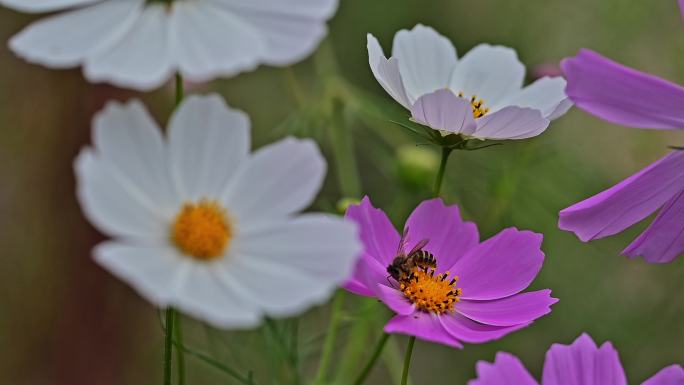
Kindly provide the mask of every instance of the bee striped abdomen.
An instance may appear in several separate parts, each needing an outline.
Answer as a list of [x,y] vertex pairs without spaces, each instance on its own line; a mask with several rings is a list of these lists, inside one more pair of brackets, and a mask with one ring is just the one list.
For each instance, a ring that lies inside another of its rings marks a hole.
[[415,265],[419,267],[430,268],[434,269],[438,266],[435,258],[433,254],[429,252],[424,250],[420,250],[415,253],[413,257]]

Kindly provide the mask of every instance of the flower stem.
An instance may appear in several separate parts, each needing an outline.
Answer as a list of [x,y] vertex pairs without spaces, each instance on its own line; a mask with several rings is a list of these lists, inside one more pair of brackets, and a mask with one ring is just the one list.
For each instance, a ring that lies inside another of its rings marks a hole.
[[182,101],[184,97],[184,87],[182,75],[178,72],[175,77],[175,106],[178,107],[178,106]]
[[353,384],[358,385],[364,384],[363,383],[378,359],[386,344],[388,340],[390,335],[384,332],[374,351],[370,359],[365,366],[362,371]]
[[344,301],[344,291],[338,290],[336,293],[332,303],[331,317],[330,322],[324,343],[323,350],[317,373],[313,383],[315,385],[325,384],[327,379],[328,370],[332,359],[332,355],[334,351],[338,328],[339,323],[341,319]]
[[410,336],[405,356],[403,369],[402,374],[401,385],[406,385],[408,380],[408,374],[412,356],[413,349],[416,337]]
[[453,150],[443,146],[442,151],[441,162],[436,179],[434,189],[434,197],[439,197],[443,180],[444,175],[446,168],[447,163],[450,155]]
[[[185,385],[185,361],[184,352],[180,349],[176,348],[177,369],[178,383],[180,385]],[[182,319],[182,315],[176,311],[175,313],[174,338],[177,343],[183,344]]]
[[173,335],[175,312],[174,308],[169,308],[166,310],[165,323],[165,335],[164,358],[163,372],[164,372],[163,379],[164,377],[163,384],[166,385],[171,385],[172,379],[171,373],[172,359],[173,339]]

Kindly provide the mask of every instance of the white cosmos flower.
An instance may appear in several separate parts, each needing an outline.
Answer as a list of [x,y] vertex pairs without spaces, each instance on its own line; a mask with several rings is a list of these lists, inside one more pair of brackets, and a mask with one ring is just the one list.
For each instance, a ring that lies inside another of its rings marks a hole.
[[31,62],[54,68],[70,68],[82,65],[86,79],[93,82],[109,82],[116,85],[141,90],[148,90],[161,86],[174,72],[179,72],[191,81],[207,81],[219,76],[230,76],[256,68],[260,64],[283,66],[292,64],[308,56],[316,47],[327,31],[326,22],[335,12],[338,0],[174,0],[169,3],[162,0],[0,0],[0,4],[21,11],[38,13],[64,11],[32,24],[10,40],[10,48],[19,56]]
[[189,97],[171,118],[166,139],[142,104],[136,101],[127,104],[111,103],[94,119],[93,147],[82,150],[75,163],[78,185],[78,197],[85,214],[96,227],[114,239],[98,245],[94,251],[96,261],[115,275],[130,284],[143,296],[160,307],[172,306],[219,327],[248,327],[256,325],[263,316],[290,316],[326,299],[338,284],[346,279],[361,249],[355,225],[337,217],[316,213],[296,215],[312,202],[324,179],[326,164],[316,145],[310,140],[285,139],[250,154],[250,133],[248,117],[244,113],[228,108],[219,96]]
[[380,45],[374,36],[368,34],[368,46],[369,62],[374,76],[382,86],[394,99],[411,112],[413,120],[437,130],[482,139],[522,139],[538,135],[546,129],[550,121],[563,115],[573,105],[564,93],[566,81],[562,77],[543,78],[524,88],[525,69],[514,50],[506,47],[483,44],[477,46],[461,58],[457,58],[456,50],[449,40],[429,27],[418,25],[411,30],[401,30],[394,36],[391,58],[386,58]]

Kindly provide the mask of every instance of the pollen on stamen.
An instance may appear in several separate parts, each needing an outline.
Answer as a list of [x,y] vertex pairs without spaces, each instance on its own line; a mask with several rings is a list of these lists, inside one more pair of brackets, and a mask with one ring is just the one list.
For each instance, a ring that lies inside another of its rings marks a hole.
[[448,271],[441,274],[435,274],[435,270],[431,268],[422,268],[416,267],[407,279],[403,280],[400,285],[400,289],[406,298],[414,304],[420,310],[437,314],[441,314],[454,311],[454,305],[460,301],[461,289],[456,287],[458,277],[452,276]]
[[[477,97],[477,95],[472,95],[468,102],[470,102],[474,118],[477,119],[486,115],[491,109],[484,107],[485,101],[482,99]],[[460,91],[457,95],[460,97],[465,99],[464,92]]]
[[198,260],[205,261],[213,260],[221,256],[229,245],[233,232],[226,210],[217,202],[209,200],[202,200],[197,203],[186,203],[176,217],[171,229],[171,237],[174,244],[186,255]]

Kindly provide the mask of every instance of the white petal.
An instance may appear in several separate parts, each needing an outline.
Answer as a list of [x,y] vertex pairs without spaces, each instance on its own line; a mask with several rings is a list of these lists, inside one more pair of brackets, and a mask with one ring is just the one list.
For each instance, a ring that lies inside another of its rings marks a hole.
[[234,10],[250,11],[256,13],[269,13],[282,15],[284,17],[289,17],[293,16],[297,17],[313,19],[328,19],[333,15],[338,5],[338,0],[211,0],[214,2],[229,7]]
[[250,144],[250,124],[248,116],[243,112],[229,108],[220,96],[213,95],[206,97],[192,96],[186,99],[172,117],[169,126],[170,165],[179,195],[187,199],[196,200],[203,198],[217,198],[223,193],[228,182],[241,164],[248,156]]
[[556,119],[564,114],[573,105],[565,93],[566,80],[561,77],[545,77],[536,81],[530,85],[504,99],[496,106],[491,107],[494,110],[498,110],[504,107],[509,106],[527,107],[540,110],[543,116],[550,120]]
[[501,99],[502,100],[521,89],[525,75],[525,68],[519,60],[515,51],[511,48],[481,44],[469,51],[457,64],[451,79],[451,88],[456,92],[462,91],[467,98],[475,95],[479,99],[484,99],[486,107],[497,105]]
[[144,194],[147,199],[154,203],[165,212],[177,210],[181,203],[171,181],[167,165],[166,149],[158,126],[140,102],[132,101],[125,105],[115,102],[109,103],[104,110],[95,116],[93,126],[93,140],[98,153],[104,161],[119,172]]
[[126,176],[100,157],[96,156],[91,150],[83,150],[74,163],[77,179],[77,195],[83,211],[90,221],[103,232],[113,236],[138,239],[142,238],[163,239],[168,236],[168,224],[170,219],[163,210],[159,208],[154,200],[144,192]]
[[412,118],[417,122],[428,126],[434,129],[456,133],[463,133],[470,136],[475,130],[477,126],[472,111],[471,103],[463,98],[456,95],[449,89],[443,89],[425,95],[420,97],[411,108]]
[[191,267],[191,260],[180,255],[171,246],[157,245],[130,245],[119,242],[106,242],[97,246],[94,251],[94,257],[97,262],[116,276],[129,284],[138,291],[141,295],[154,304],[162,308],[172,304],[176,294],[183,284]]
[[31,62],[37,63],[54,68],[65,68],[77,66],[95,51],[112,45],[128,31],[141,13],[144,1],[140,0],[121,0],[117,1],[108,1],[84,8],[59,14],[34,23],[12,38],[9,44],[11,49],[19,56]]
[[51,12],[78,6],[96,3],[104,0],[0,0],[0,5],[20,11],[25,12]]
[[369,62],[372,72],[376,79],[389,95],[407,109],[410,109],[411,105],[405,90],[399,69],[399,66],[396,58],[387,59],[384,54],[380,45],[376,38],[372,35],[368,33],[367,38],[367,47],[369,58]]
[[156,3],[152,5],[146,5],[144,11],[129,30],[112,46],[97,52],[87,59],[84,65],[85,78],[93,82],[107,82],[120,86],[143,91],[147,91],[162,85],[177,69],[170,52],[169,33],[169,18],[167,12],[166,5]]
[[392,57],[397,58],[402,79],[411,103],[415,102],[420,96],[449,86],[449,81],[457,61],[456,51],[451,42],[431,28],[419,24],[411,30],[401,30],[395,35],[393,43]]
[[313,201],[323,182],[326,170],[326,163],[315,143],[310,140],[301,140],[288,138],[262,148],[254,153],[237,172],[224,195],[224,200],[229,213],[236,218],[241,229],[263,221],[281,218],[305,208]]
[[523,139],[533,137],[542,133],[549,126],[549,121],[541,115],[540,110],[510,106],[493,113],[488,114],[476,121],[478,126],[475,132],[471,136],[482,139]]
[[240,287],[244,288],[246,296],[259,305],[269,316],[287,316],[297,314],[310,306],[326,300],[334,289],[347,278],[362,248],[360,243],[355,225],[340,218],[319,214],[310,214],[242,234],[236,241],[233,252],[225,260],[224,269]]
[[261,38],[258,30],[233,13],[211,3],[201,2],[177,2],[173,6],[169,16],[171,52],[175,62],[179,65],[181,72],[187,79],[195,81],[205,81],[220,75],[231,76],[243,71],[254,69],[265,54],[267,48]]

